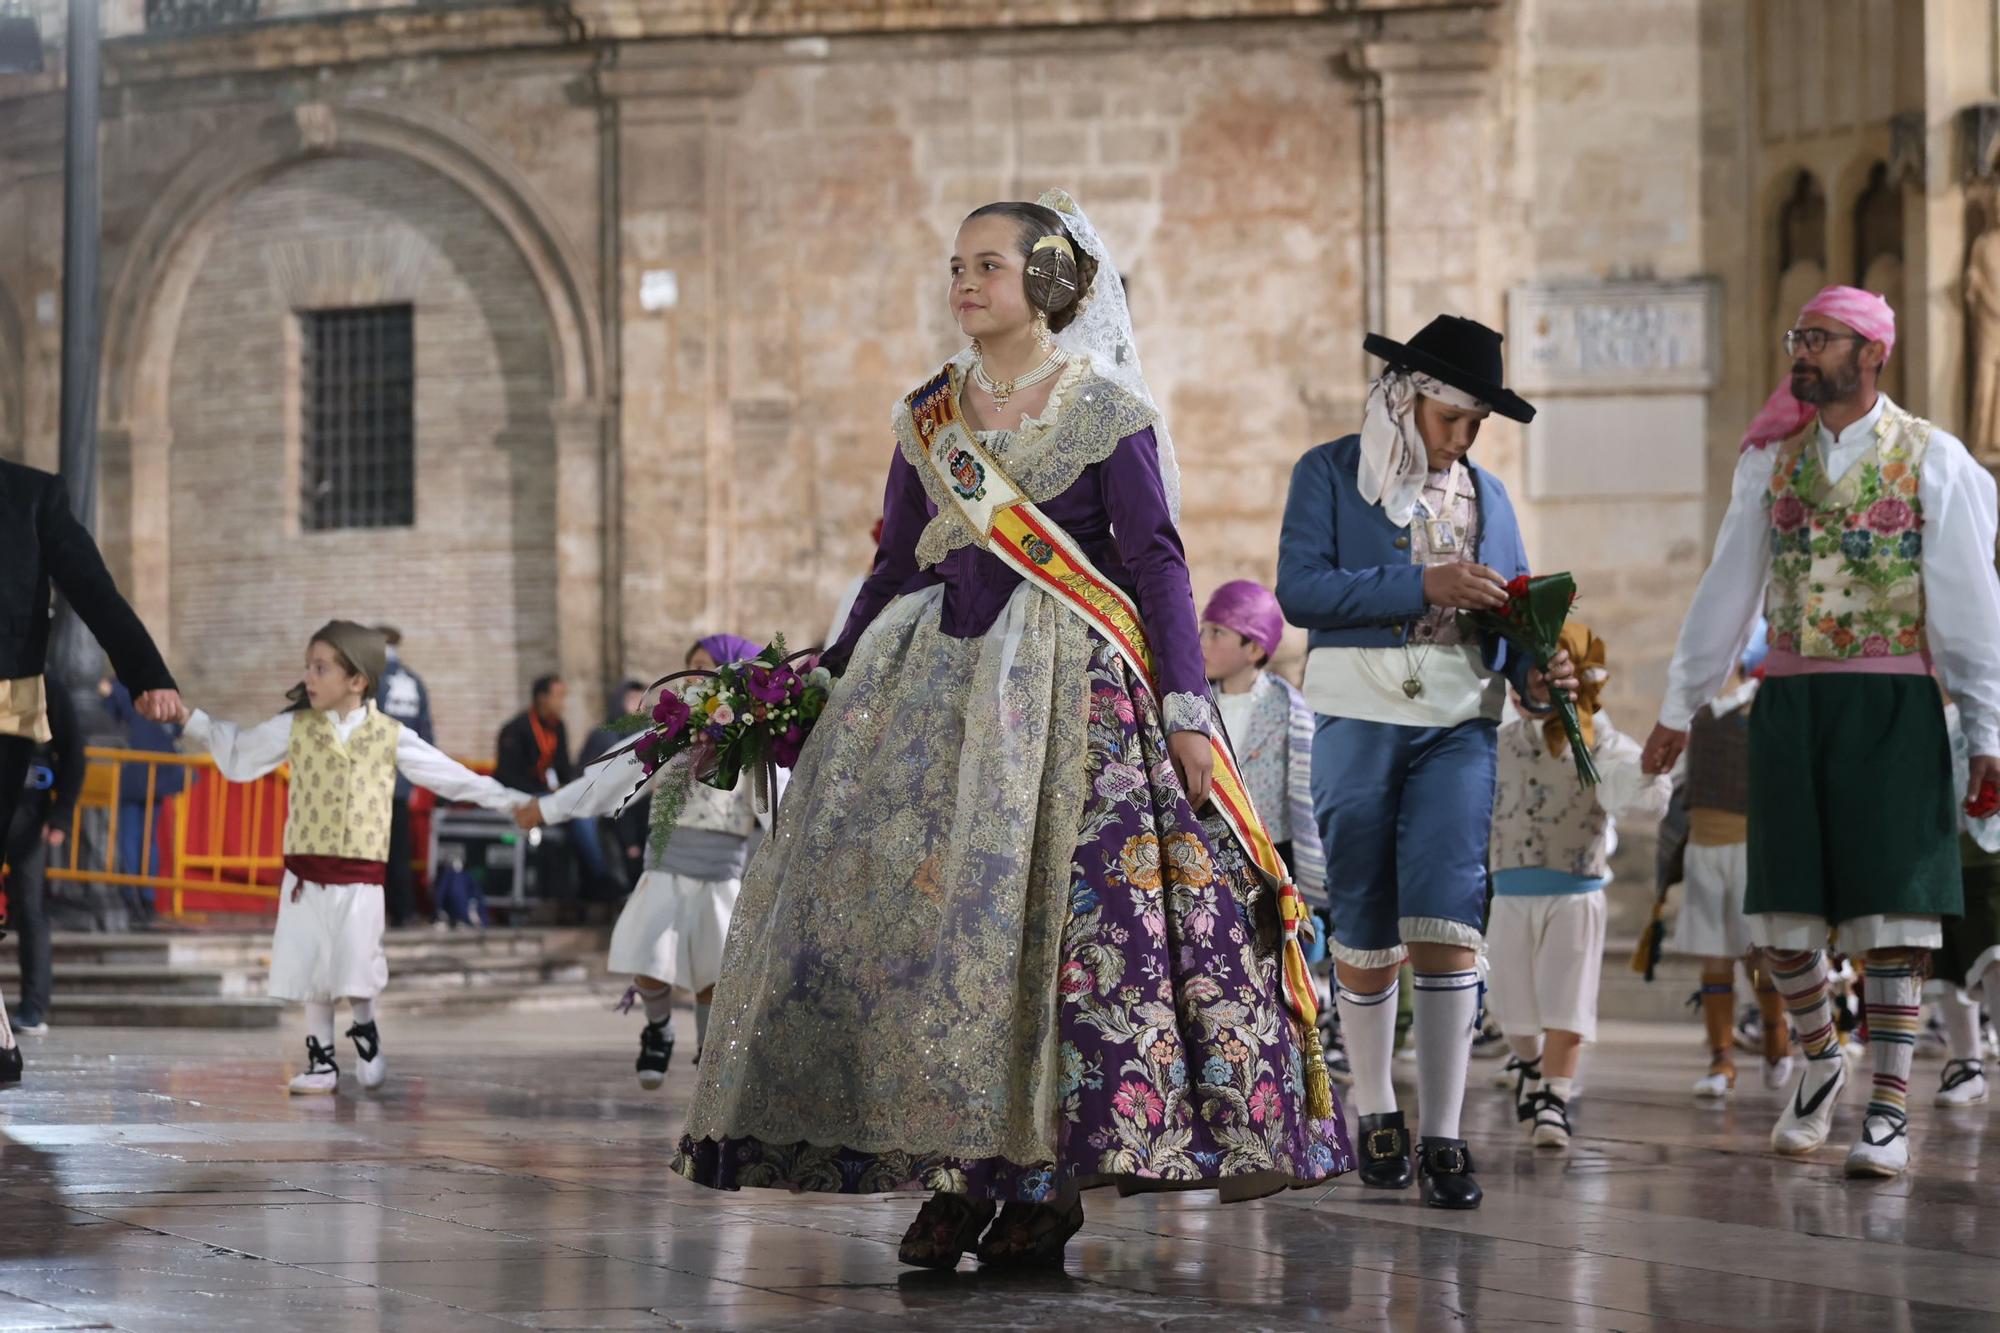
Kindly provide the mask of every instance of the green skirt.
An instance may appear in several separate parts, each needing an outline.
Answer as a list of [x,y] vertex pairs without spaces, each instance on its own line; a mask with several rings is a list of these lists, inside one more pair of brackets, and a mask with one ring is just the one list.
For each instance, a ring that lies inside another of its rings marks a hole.
[[1954,807],[1950,747],[1939,688],[1928,676],[1831,674],[1771,678],[1763,683],[1750,719],[1747,912],[1816,915],[1833,924],[1870,915],[1955,916],[1962,910],[1957,811]]

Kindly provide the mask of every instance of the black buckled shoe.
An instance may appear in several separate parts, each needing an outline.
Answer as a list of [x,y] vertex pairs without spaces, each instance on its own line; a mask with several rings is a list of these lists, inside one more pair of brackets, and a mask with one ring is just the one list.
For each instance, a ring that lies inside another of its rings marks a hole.
[[1464,1140],[1425,1137],[1420,1142],[1418,1153],[1418,1169],[1423,1185],[1423,1201],[1427,1206],[1459,1210],[1477,1209],[1483,1198],[1483,1191],[1473,1177],[1474,1165]]
[[1359,1173],[1362,1184],[1372,1188],[1390,1190],[1408,1189],[1413,1179],[1410,1138],[1402,1112],[1359,1116],[1357,1144],[1361,1161]]

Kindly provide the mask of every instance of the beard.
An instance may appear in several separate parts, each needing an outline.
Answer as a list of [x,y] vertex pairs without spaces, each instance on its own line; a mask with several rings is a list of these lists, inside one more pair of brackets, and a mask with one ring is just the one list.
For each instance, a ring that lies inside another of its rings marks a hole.
[[1817,407],[1849,398],[1859,392],[1861,385],[1861,373],[1858,348],[1855,353],[1839,365],[1823,370],[1801,363],[1795,363],[1791,371],[1790,388],[1793,396],[1803,403]]

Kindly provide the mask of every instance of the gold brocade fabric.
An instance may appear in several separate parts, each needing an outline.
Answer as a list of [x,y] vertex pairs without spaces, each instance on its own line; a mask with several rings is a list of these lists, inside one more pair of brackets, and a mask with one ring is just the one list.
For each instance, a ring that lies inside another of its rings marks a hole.
[[939,630],[940,586],[897,598],[866,632],[805,748],[772,837],[750,862],[734,914],[687,1132],[693,1140],[735,1138],[1026,1162],[1052,1161],[1059,1094],[1055,989],[1087,781],[1091,632],[1042,591],[1023,584],[985,636],[957,640]]
[[342,743],[327,715],[316,711],[294,712],[288,758],[292,770],[283,850],[287,855],[332,857],[383,862],[388,861],[396,775],[396,756],[401,724],[369,705],[369,715]]
[[[1067,491],[1089,466],[1109,457],[1122,439],[1154,425],[1158,414],[1125,390],[1095,375],[1080,359],[1065,370],[1044,414],[1052,419],[1023,424],[1022,431],[1005,434],[1004,457],[1007,476],[1027,498],[1041,505]],[[906,402],[898,404],[892,420],[903,456],[917,471],[938,513],[921,533],[916,550],[920,568],[931,568],[960,547],[983,544],[984,534],[975,534],[929,464]],[[968,353],[950,363],[954,394],[962,394]]]
[[48,720],[43,677],[37,676],[17,679],[0,680],[0,736],[27,739],[45,744],[53,738]]

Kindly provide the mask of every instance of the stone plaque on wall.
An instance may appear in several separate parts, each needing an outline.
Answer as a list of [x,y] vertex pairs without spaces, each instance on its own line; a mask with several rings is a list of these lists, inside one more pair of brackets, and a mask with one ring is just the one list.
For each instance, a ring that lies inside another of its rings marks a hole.
[[1509,295],[1508,369],[1511,380],[1538,407],[1538,418],[1525,430],[1529,496],[1542,500],[1695,496],[1705,493],[1706,397],[1715,384],[1715,286],[1697,279],[1684,282],[1627,281],[1520,288]]
[[1612,393],[1681,390],[1707,391],[1714,386],[1715,287],[1699,280],[1687,282],[1617,282],[1518,288],[1509,295],[1509,373],[1522,389]]

